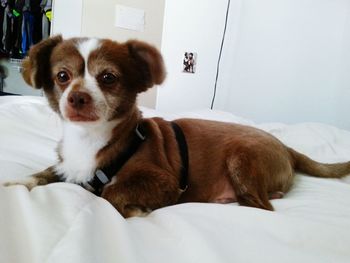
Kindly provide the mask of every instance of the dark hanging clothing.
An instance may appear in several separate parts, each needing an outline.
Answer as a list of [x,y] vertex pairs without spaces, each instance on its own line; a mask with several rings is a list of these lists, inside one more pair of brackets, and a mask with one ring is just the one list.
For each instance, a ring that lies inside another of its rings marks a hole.
[[42,20],[42,38],[44,39],[48,38],[50,34],[51,24],[51,20],[52,4],[52,0],[42,0],[40,5],[42,9],[43,13]]
[[[13,58],[23,58],[27,53],[29,49],[32,45],[37,43],[44,38],[48,37],[50,33],[52,4],[51,0],[0,0],[0,51],[8,55]],[[45,23],[45,27],[43,28],[43,23]]]
[[27,53],[31,45],[32,46],[34,44],[33,41],[34,19],[34,16],[32,15],[30,11],[25,11],[23,12],[22,29],[22,44],[21,46],[22,54],[24,57]]

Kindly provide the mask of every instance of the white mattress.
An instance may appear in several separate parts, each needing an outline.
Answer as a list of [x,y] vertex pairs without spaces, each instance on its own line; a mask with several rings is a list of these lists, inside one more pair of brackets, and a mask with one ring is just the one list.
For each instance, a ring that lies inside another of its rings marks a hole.
[[[55,262],[87,263],[92,262],[162,263],[195,262],[217,263],[222,262],[328,262],[350,262],[350,177],[342,179],[319,179],[297,174],[292,190],[282,199],[272,201],[276,211],[272,212],[230,204],[224,205],[216,204],[189,203],[163,208],[155,211],[145,218],[131,218],[126,220],[105,200],[95,196],[76,185],[65,183],[59,183],[37,187],[30,192],[24,186],[0,187],[0,262],[24,262],[28,263]],[[55,146],[60,136],[60,120],[48,107],[43,98],[31,97],[0,97],[0,180],[5,181],[23,177],[43,169],[56,162]],[[350,159],[350,132],[321,124],[309,123],[295,125],[273,124],[256,125],[252,122],[227,113],[207,110],[177,114],[162,113],[143,108],[145,116],[161,115],[169,119],[186,116],[245,123],[257,126],[271,132],[287,144],[319,161],[336,162]]]

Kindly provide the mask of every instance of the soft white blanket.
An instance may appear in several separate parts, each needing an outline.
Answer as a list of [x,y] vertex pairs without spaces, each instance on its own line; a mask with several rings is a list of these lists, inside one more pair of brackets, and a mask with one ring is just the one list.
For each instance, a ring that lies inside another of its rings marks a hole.
[[[193,203],[177,205],[156,210],[144,218],[123,219],[115,209],[106,201],[86,191],[79,186],[66,183],[59,183],[37,187],[29,192],[24,186],[0,187],[0,263],[24,262],[29,263],[55,262],[90,263],[104,262],[153,263],[206,262],[210,263],[229,262],[328,262],[350,262],[350,178],[339,179],[319,179],[297,174],[292,190],[282,199],[272,201],[276,211],[272,212],[230,204],[226,205]],[[60,136],[60,120],[49,108],[43,98],[27,97],[0,97],[0,180],[5,181],[26,176],[43,169],[56,161],[55,146]],[[272,133],[287,144],[319,161],[336,162],[350,159],[350,132],[324,125],[308,123],[295,125],[273,124],[255,125]],[[166,114],[147,109],[143,109],[146,116],[162,115],[169,119],[186,116],[255,124],[227,113],[211,111],[201,111],[178,114]]]

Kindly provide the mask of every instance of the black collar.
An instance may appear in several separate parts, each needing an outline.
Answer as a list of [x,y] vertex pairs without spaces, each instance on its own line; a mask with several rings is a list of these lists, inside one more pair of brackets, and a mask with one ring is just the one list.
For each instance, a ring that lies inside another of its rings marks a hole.
[[[142,124],[136,125],[136,127],[132,138],[128,148],[123,152],[107,166],[100,168],[95,171],[94,176],[87,184],[86,188],[93,191],[95,194],[100,195],[103,189],[104,185],[108,184],[111,180],[131,157],[135,153],[136,153],[140,145],[145,141],[146,137],[145,129]],[[179,186],[181,191],[185,191],[187,189],[188,175],[188,150],[186,140],[182,130],[179,125],[174,122],[170,122],[175,133],[176,138],[179,148],[182,164],[180,172],[180,179]]]

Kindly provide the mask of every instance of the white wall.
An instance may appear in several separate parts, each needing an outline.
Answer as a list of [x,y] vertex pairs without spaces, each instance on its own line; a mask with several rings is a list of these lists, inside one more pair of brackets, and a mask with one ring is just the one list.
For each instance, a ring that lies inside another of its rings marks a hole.
[[[230,14],[218,85],[218,92],[214,108],[229,111],[233,113],[259,122],[276,121],[291,123],[307,121],[323,122],[350,129],[349,107],[350,91],[350,0],[231,0]],[[188,110],[198,108],[209,107],[213,88],[214,70],[218,52],[218,46],[222,31],[225,5],[226,1],[194,1],[184,1],[167,1],[163,45],[163,49],[168,66],[169,80],[159,92],[157,108],[169,110]],[[197,75],[181,74],[178,65],[178,57],[187,48],[198,50],[198,69],[204,70]],[[185,10],[192,10],[191,15],[195,25],[186,27],[184,20],[191,21],[189,14],[183,14]],[[181,31],[186,31],[186,37],[181,38]],[[192,34],[194,41],[186,39]],[[179,17],[184,18],[176,26]],[[202,21],[205,26],[198,26]],[[217,19],[212,19],[213,14]]]
[[81,35],[82,17],[82,12],[83,0],[53,0],[53,17],[52,30],[51,28],[52,35],[62,34],[63,37],[67,38],[72,37],[76,37]]
[[350,118],[346,115],[350,108],[346,110],[341,100],[350,101],[349,87],[350,83],[348,76],[345,72],[350,72],[349,60],[350,1],[346,0],[282,0],[266,0],[262,2],[258,0],[246,0],[244,1],[233,1],[232,9],[226,42],[216,104],[216,109],[224,109],[260,122],[273,121],[291,122],[312,121],[323,122],[350,129]]
[[[202,0],[175,0],[177,1],[167,0],[164,13],[164,24],[162,44],[162,51],[167,69],[168,74],[165,84],[158,88],[157,109],[164,110],[187,110],[195,108],[207,108],[211,102],[212,90],[215,80],[216,63],[222,36],[226,9],[226,1]],[[197,53],[197,73],[191,74],[182,72],[182,64],[183,56],[186,51],[193,51]]]

